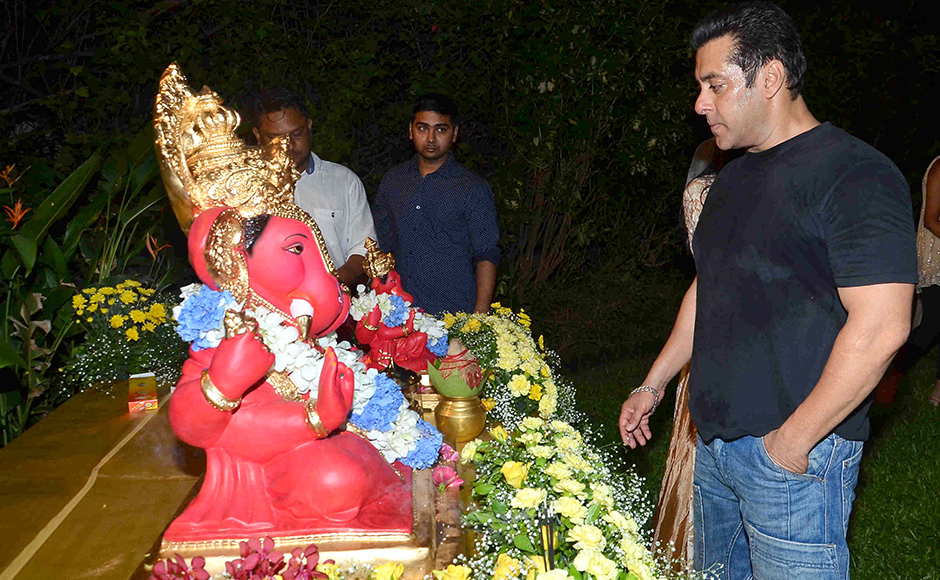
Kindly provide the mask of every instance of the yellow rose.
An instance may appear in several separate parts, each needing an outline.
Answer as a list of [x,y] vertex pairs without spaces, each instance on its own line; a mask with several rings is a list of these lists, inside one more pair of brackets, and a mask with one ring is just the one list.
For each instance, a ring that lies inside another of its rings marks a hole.
[[547,491],[543,489],[528,488],[524,488],[517,491],[510,504],[513,508],[526,509],[538,507],[547,497]]
[[460,453],[460,463],[464,464],[472,462],[473,456],[475,455],[477,448],[481,442],[478,438],[474,440],[466,443]]
[[524,464],[520,462],[512,461],[507,461],[502,467],[500,471],[504,476],[508,484],[514,488],[519,489],[529,473],[529,464]]
[[574,543],[574,547],[578,550],[593,550],[602,551],[607,544],[602,531],[594,525],[577,525],[569,531],[566,537],[567,541]]
[[613,499],[611,487],[604,483],[595,483],[591,485],[592,497],[594,501],[608,507],[613,507]]
[[449,329],[456,323],[457,319],[452,313],[446,312],[443,317],[443,321],[445,329]]
[[529,382],[523,374],[514,374],[507,386],[509,390],[514,396],[518,397],[527,395],[529,393],[531,386]]
[[434,570],[432,573],[436,580],[468,580],[473,571],[468,566],[449,564],[445,570]]
[[568,435],[566,435],[556,440],[556,445],[558,449],[565,451],[578,449],[582,443],[576,439]]
[[138,324],[142,323],[146,320],[147,316],[142,310],[135,309],[130,312],[130,316],[134,323]]
[[503,442],[508,439],[509,435],[505,428],[501,425],[497,425],[497,426],[491,429],[490,432],[491,436],[498,441]]
[[568,496],[564,496],[552,502],[554,510],[574,523],[579,524],[583,523],[584,519],[587,514],[587,508],[576,498]]
[[113,315],[110,319],[110,326],[113,328],[118,328],[124,325],[124,317],[120,315]]
[[404,566],[402,563],[390,562],[386,562],[374,568],[371,576],[372,580],[398,580],[402,575],[404,571]]
[[493,580],[508,580],[517,577],[521,569],[519,562],[515,559],[505,553],[501,553],[498,557],[493,574]]
[[487,412],[491,411],[495,406],[496,404],[494,399],[490,398],[486,398],[481,401],[484,407]]
[[124,331],[128,341],[135,341],[139,340],[139,333],[137,327],[132,327]]

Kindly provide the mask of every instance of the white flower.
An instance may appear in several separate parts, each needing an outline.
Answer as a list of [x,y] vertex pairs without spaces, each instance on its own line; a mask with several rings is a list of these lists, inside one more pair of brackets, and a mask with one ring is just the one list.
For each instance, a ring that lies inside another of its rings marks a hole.
[[199,283],[194,283],[180,288],[180,302],[184,301],[190,297],[198,293],[203,285]]

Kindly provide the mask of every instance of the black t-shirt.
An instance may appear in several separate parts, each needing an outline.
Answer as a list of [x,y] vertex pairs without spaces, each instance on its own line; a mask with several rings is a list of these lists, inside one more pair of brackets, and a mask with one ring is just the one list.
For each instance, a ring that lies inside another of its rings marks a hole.
[[[891,161],[863,142],[826,123],[763,152],[748,153],[724,167],[711,188],[692,241],[698,277],[694,343],[690,380],[690,411],[701,436],[707,441],[719,437],[728,441],[745,435],[761,436],[779,427],[815,387],[847,316],[836,288],[888,283],[917,283],[916,251],[910,197],[906,181]],[[834,432],[847,439],[862,440],[868,438],[868,402],[856,409]]]

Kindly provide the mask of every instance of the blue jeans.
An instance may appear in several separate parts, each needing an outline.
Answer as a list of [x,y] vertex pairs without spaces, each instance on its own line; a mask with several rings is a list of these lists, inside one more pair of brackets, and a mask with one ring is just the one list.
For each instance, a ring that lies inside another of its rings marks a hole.
[[864,442],[847,440],[831,434],[811,451],[807,474],[797,474],[784,469],[773,462],[767,452],[762,439],[748,436],[731,441],[716,439],[707,444],[698,438],[694,476],[694,535],[695,569],[706,570],[720,564],[719,578],[723,580],[849,579],[849,556],[846,535]]

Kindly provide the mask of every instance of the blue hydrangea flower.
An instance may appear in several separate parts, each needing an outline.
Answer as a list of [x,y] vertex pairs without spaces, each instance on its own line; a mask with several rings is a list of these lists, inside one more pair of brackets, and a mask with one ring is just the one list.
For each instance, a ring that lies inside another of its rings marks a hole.
[[404,299],[397,295],[392,294],[389,298],[389,301],[392,307],[390,311],[384,316],[383,323],[389,327],[396,327],[402,325],[407,319],[410,310],[405,304]]
[[176,331],[184,341],[191,342],[193,350],[196,351],[215,346],[207,340],[207,334],[211,331],[222,328],[225,311],[237,302],[228,290],[215,291],[206,286],[202,286],[200,290],[183,302],[177,321]]
[[418,426],[421,436],[418,440],[415,447],[406,457],[400,460],[404,464],[415,469],[422,469],[429,468],[435,464],[438,458],[441,446],[443,442],[442,434],[434,426],[423,420],[419,419]]
[[393,380],[382,374],[376,374],[375,379],[376,388],[372,397],[360,413],[354,413],[350,419],[353,424],[365,430],[377,430],[383,432],[388,431],[399,415],[399,409],[405,400],[398,385]]
[[443,337],[431,342],[429,342],[427,346],[429,351],[436,356],[441,357],[445,356],[447,354],[449,347],[448,335],[446,333]]

